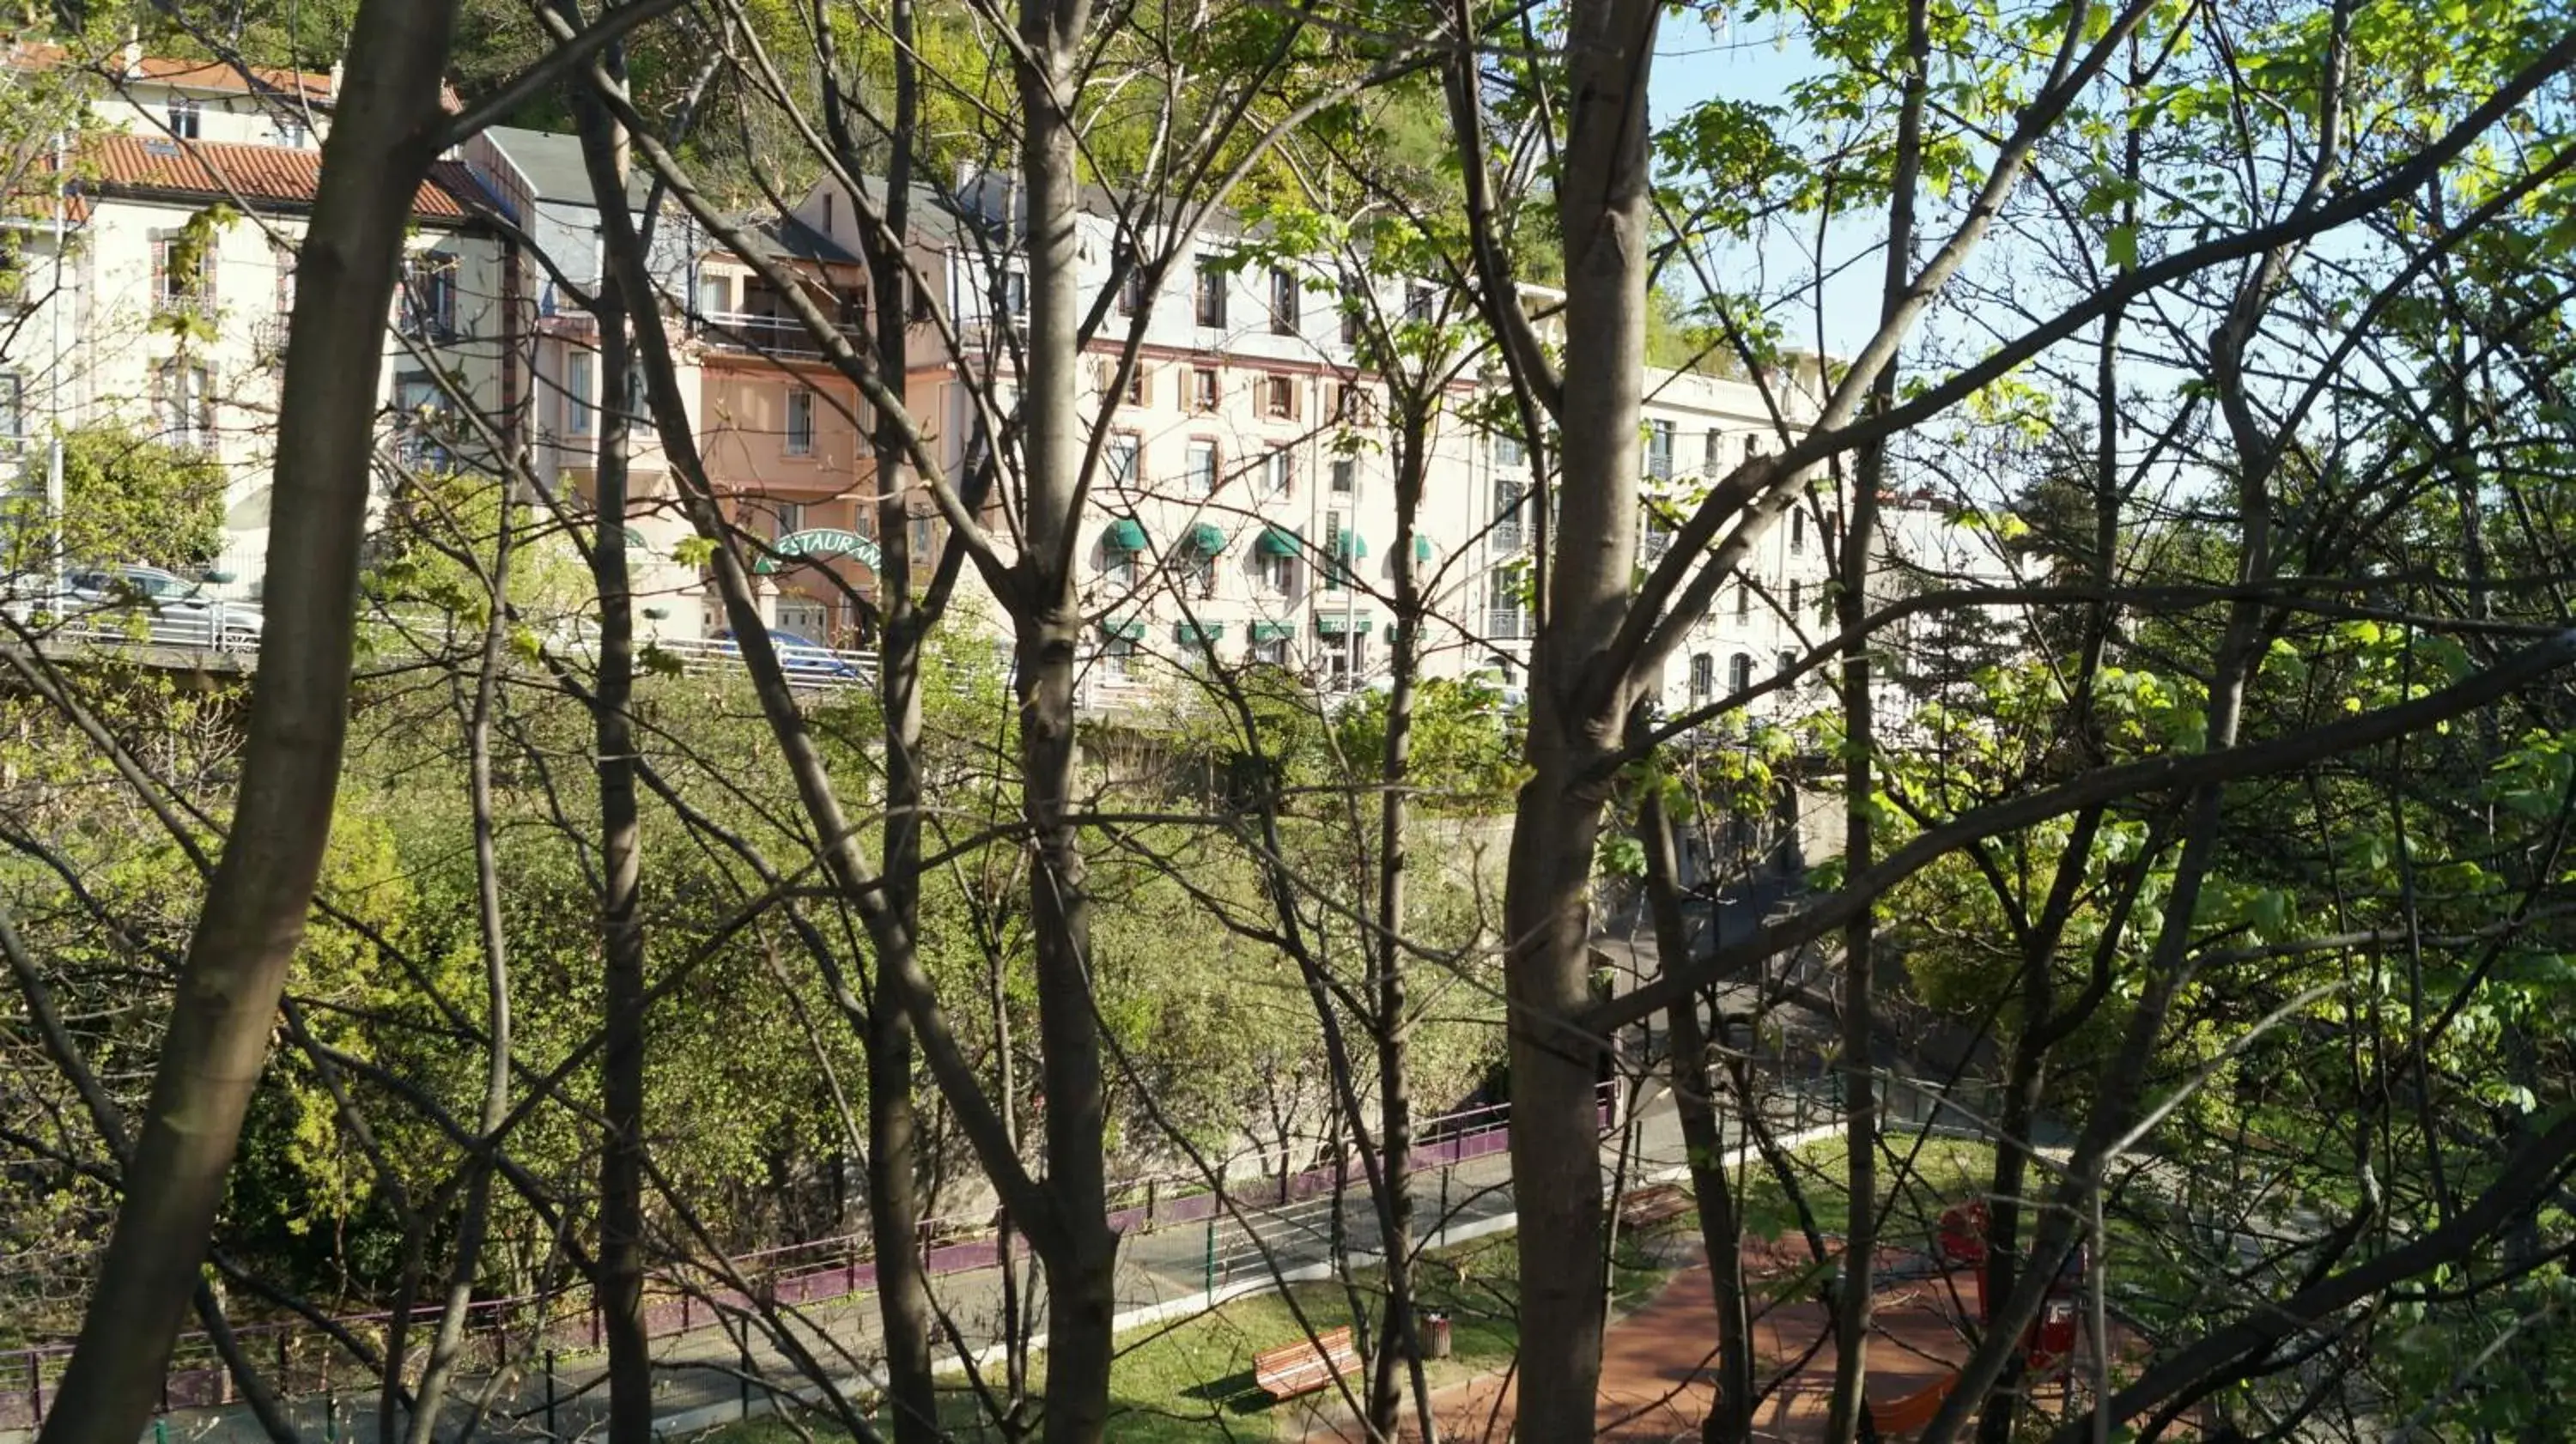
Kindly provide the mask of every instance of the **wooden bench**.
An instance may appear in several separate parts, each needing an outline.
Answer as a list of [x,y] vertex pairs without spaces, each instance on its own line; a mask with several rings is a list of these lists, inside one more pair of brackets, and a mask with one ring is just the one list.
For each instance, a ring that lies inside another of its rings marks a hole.
[[1353,1342],[1353,1329],[1345,1326],[1255,1354],[1255,1384],[1272,1399],[1283,1400],[1320,1388],[1333,1379],[1356,1368],[1361,1364]]
[[1619,1204],[1618,1218],[1623,1229],[1637,1230],[1668,1222],[1689,1212],[1695,1205],[1691,1194],[1678,1184],[1664,1183],[1623,1195]]

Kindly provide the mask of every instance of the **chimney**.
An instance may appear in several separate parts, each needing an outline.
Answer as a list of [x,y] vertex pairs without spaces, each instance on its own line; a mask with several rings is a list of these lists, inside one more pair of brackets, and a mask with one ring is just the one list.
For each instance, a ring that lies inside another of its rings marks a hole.
[[341,89],[344,77],[345,63],[340,60],[335,60],[329,71],[327,93],[325,97],[327,101],[335,104]]
[[129,25],[128,39],[121,52],[122,70],[127,80],[139,78],[144,51],[139,39],[139,27]]

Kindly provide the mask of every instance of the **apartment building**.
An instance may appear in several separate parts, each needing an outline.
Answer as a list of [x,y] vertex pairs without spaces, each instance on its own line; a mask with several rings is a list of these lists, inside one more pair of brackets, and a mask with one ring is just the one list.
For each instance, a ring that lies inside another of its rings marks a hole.
[[[58,162],[70,173],[61,202],[15,206],[7,240],[15,282],[0,299],[0,413],[18,458],[11,483],[29,494],[49,487],[46,437],[83,427],[115,427],[217,458],[228,476],[221,551],[204,569],[219,591],[255,600],[265,568],[278,395],[295,286],[295,254],[319,189],[319,139],[337,95],[338,76],[148,57],[131,47],[91,63],[47,47],[19,46],[4,58],[8,68],[78,77],[95,124],[67,132]],[[456,439],[432,434],[419,418],[454,402],[497,408],[505,391],[504,349],[488,339],[500,328],[509,272],[502,243],[473,220],[473,186],[460,164],[440,162],[420,191],[381,384],[390,476],[405,462],[444,458]]]

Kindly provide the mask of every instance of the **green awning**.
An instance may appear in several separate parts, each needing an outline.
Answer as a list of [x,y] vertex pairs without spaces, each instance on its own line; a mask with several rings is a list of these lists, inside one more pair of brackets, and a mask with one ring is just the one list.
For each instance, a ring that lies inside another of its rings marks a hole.
[[1414,539],[1414,555],[1418,563],[1429,563],[1433,558],[1433,545],[1428,537],[1417,533]]
[[1339,535],[1334,544],[1334,550],[1337,557],[1344,560],[1364,558],[1369,555],[1369,548],[1364,538],[1354,530],[1346,530]]
[[1373,626],[1373,617],[1366,613],[1358,613],[1347,616],[1338,612],[1317,613],[1315,621],[1316,631],[1322,636],[1339,636],[1349,632],[1368,634]]
[[1298,556],[1303,550],[1302,540],[1293,533],[1277,526],[1265,527],[1256,544],[1256,550],[1263,555],[1290,557]]
[[1258,643],[1288,639],[1293,633],[1293,629],[1288,623],[1272,622],[1253,622],[1250,627],[1250,638]]
[[1214,556],[1221,552],[1226,543],[1226,538],[1222,530],[1214,523],[1202,521],[1192,527],[1188,536],[1188,545],[1198,553],[1205,556]]
[[1113,522],[1105,531],[1102,539],[1104,547],[1111,552],[1136,553],[1146,550],[1147,538],[1141,524],[1133,518],[1122,518]]
[[1124,621],[1120,622],[1104,622],[1099,625],[1104,640],[1125,641],[1140,641],[1144,639],[1147,629],[1143,621]]
[[622,529],[624,545],[629,549],[642,550],[649,549],[649,542],[639,530],[631,526],[626,526]]
[[1185,644],[1200,642],[1212,643],[1222,638],[1225,624],[1216,622],[1196,622],[1182,621],[1174,625],[1174,641]]
[[882,567],[881,552],[874,541],[853,531],[837,528],[816,528],[789,533],[768,544],[766,551],[755,560],[752,569],[757,574],[775,573],[783,560],[856,557],[874,572]]

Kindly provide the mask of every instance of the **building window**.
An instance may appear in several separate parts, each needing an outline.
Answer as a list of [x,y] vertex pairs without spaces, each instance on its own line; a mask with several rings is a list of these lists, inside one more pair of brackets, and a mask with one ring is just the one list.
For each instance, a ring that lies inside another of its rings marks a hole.
[[1691,657],[1689,667],[1689,694],[1694,703],[1705,702],[1711,695],[1714,685],[1714,656],[1708,653],[1698,653]]
[[1256,580],[1266,593],[1282,596],[1290,594],[1293,590],[1295,560],[1292,556],[1256,549]]
[[1664,419],[1649,422],[1647,441],[1647,476],[1654,481],[1668,481],[1672,475],[1674,451],[1675,432],[1673,423]]
[[1369,311],[1369,296],[1364,284],[1355,279],[1345,281],[1342,289],[1340,335],[1342,343],[1347,346],[1357,346],[1365,333]]
[[1527,448],[1519,438],[1496,432],[1492,437],[1494,463],[1498,466],[1519,468],[1527,465]]
[[1368,665],[1367,634],[1353,627],[1338,635],[1325,635],[1322,649],[1327,675],[1335,681],[1350,681],[1363,673]]
[[1751,610],[1752,590],[1749,581],[1739,580],[1735,589],[1735,616],[1738,621],[1749,620]]
[[447,400],[433,376],[416,372],[397,377],[393,394],[397,454],[402,463],[416,471],[446,470],[450,457],[439,442]]
[[1120,279],[1116,304],[1119,315],[1134,316],[1143,310],[1146,280],[1142,268],[1131,264]]
[[1294,488],[1294,452],[1286,448],[1277,448],[1266,453],[1263,462],[1263,491],[1266,498],[1283,499],[1292,496]]
[[1405,320],[1415,323],[1428,323],[1433,317],[1436,301],[1436,293],[1428,283],[1416,282],[1408,286],[1405,310]]
[[0,453],[10,452],[25,435],[24,380],[19,374],[0,372]]
[[1214,368],[1195,368],[1192,372],[1192,404],[1194,410],[1203,413],[1217,411],[1219,403],[1219,374]]
[[298,253],[292,245],[281,241],[272,243],[272,254],[275,280],[274,291],[274,314],[281,320],[291,315],[295,303]]
[[1139,642],[1134,638],[1121,635],[1113,635],[1104,640],[1100,654],[1101,663],[1106,674],[1111,678],[1122,679],[1127,677],[1134,662],[1140,654]]
[[1136,553],[1114,547],[1104,551],[1103,568],[1104,579],[1113,586],[1122,589],[1133,589],[1137,579]]
[[309,147],[311,137],[310,129],[301,116],[290,114],[272,116],[272,143],[281,148],[302,149]]
[[[1216,557],[1214,553],[1193,547],[1184,551],[1179,560],[1179,571],[1184,582],[1190,586],[1194,595],[1203,600],[1215,598],[1217,591]],[[1198,642],[1203,648],[1208,644],[1203,637]]]
[[1519,593],[1519,579],[1505,570],[1496,570],[1488,576],[1488,612],[1485,628],[1490,639],[1506,641],[1517,639],[1529,633],[1528,618]]
[[1787,607],[1788,619],[1793,626],[1800,620],[1803,606],[1803,581],[1798,579],[1793,579],[1788,582],[1787,595]]
[[1331,463],[1330,474],[1330,491],[1337,498],[1356,499],[1356,459],[1349,457],[1335,457]]
[[1804,553],[1806,540],[1805,512],[1793,509],[1789,545],[1790,552],[1794,555]]
[[1018,320],[1026,317],[1028,306],[1028,280],[1025,272],[1016,268],[1004,269],[998,280],[1000,294],[999,298],[1001,312],[1007,319]]
[[1494,483],[1494,510],[1493,545],[1501,551],[1517,551],[1522,547],[1524,532],[1523,518],[1525,493],[1523,484],[1515,478],[1497,477]]
[[1270,273],[1270,329],[1274,334],[1293,335],[1298,333],[1301,319],[1302,293],[1297,277],[1287,268],[1274,268]]
[[456,280],[454,257],[431,254],[405,258],[399,294],[402,334],[417,339],[444,341],[454,338]]
[[1798,664],[1798,654],[1793,651],[1783,650],[1777,654],[1777,674],[1784,678],[1794,672]]
[[701,273],[697,290],[699,313],[702,318],[721,317],[732,312],[732,278],[723,274]]
[[194,98],[174,97],[167,104],[166,114],[170,135],[179,140],[193,141],[200,138],[202,104]]
[[153,300],[156,312],[212,316],[215,307],[216,289],[216,245],[212,234],[191,241],[177,231],[162,231],[152,237]]
[[1185,476],[1185,488],[1189,495],[1203,497],[1212,495],[1217,486],[1219,462],[1216,442],[1205,440],[1192,440],[1186,453]]
[[773,540],[793,534],[804,529],[807,509],[804,503],[774,500],[771,504],[774,523]]
[[1132,433],[1118,433],[1109,437],[1105,450],[1105,461],[1109,480],[1113,486],[1123,489],[1131,488],[1137,483],[1141,446],[1140,438]]
[[1250,645],[1249,656],[1254,663],[1284,667],[1287,661],[1287,638],[1279,635],[1254,636]]
[[593,409],[592,405],[594,356],[586,351],[575,351],[568,354],[564,390],[564,431],[571,436],[587,436],[592,428]]
[[1202,327],[1222,329],[1227,325],[1226,274],[1215,261],[1201,260],[1196,271],[1195,308],[1197,324]]
[[1644,516],[1641,548],[1644,559],[1651,561],[1660,559],[1668,550],[1673,536],[1663,518],[1655,508],[1649,505]]
[[208,368],[175,358],[162,364],[155,372],[155,415],[162,438],[174,446],[197,450],[209,450],[213,447],[212,396]]
[[1738,652],[1730,657],[1728,667],[1728,681],[1730,694],[1740,694],[1751,687],[1753,662],[1749,654]]
[[1744,460],[1749,462],[1765,454],[1762,438],[1757,434],[1748,433],[1743,440],[1742,455]]
[[786,401],[785,452],[792,456],[809,456],[813,453],[815,437],[814,392],[802,386],[789,390]]
[[1261,383],[1265,415],[1273,419],[1295,420],[1298,415],[1298,383],[1295,377],[1274,375],[1265,377]]
[[937,520],[929,515],[911,518],[908,524],[910,561],[916,567],[926,566],[934,554],[937,542]]
[[1130,376],[1125,399],[1127,404],[1141,408],[1150,405],[1150,368],[1140,361],[1135,366]]
[[1338,511],[1327,512],[1324,534],[1323,559],[1320,564],[1322,591],[1337,593],[1346,590],[1349,579],[1349,570],[1342,556],[1343,540],[1343,514]]
[[1712,428],[1705,435],[1702,468],[1703,476],[1714,479],[1722,467],[1721,453],[1722,435],[1719,430]]

